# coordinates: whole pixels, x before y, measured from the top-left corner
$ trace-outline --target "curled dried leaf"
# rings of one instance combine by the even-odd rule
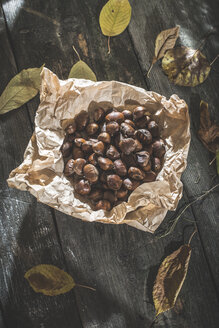
[[[38,293],[42,293],[48,296],[54,296],[65,293],[71,290],[75,285],[73,278],[67,273],[55,266],[46,264],[42,264],[34,267],[27,271],[24,276],[28,281],[33,290]]]
[[[12,78],[8,84],[0,97],[0,114],[6,113],[21,106],[37,95],[38,91],[39,92],[41,80],[40,74],[42,70],[44,65],[39,68],[33,68],[25,69]]]
[[[149,76],[150,71],[154,63],[158,60],[162,58],[167,50],[172,49],[175,45],[177,39],[179,35],[179,31],[180,27],[178,26],[176,26],[176,27],[161,31],[158,35],[155,42],[155,54],[150,67],[148,71],[147,76]]]
[[[193,87],[204,82],[208,75],[210,71],[211,67],[208,61],[204,55],[199,50],[195,50],[187,47],[181,46],[183,47],[179,47],[172,49],[168,50],[165,54],[162,61],[162,68],[165,73],[168,77],[170,81],[177,85],[184,86],[191,86]]]
[[[200,125],[198,133],[198,135],[202,142],[208,150],[214,153],[218,152],[219,146],[219,126],[211,122],[210,115],[208,107],[208,103],[201,101],[200,106]]]
[[[170,309],[174,306],[178,295],[181,289],[187,273],[190,258],[191,254],[191,249],[190,245],[182,245],[181,247],[165,258],[160,267],[157,275],[153,289],[153,298],[156,311],[156,315],[157,315]]]

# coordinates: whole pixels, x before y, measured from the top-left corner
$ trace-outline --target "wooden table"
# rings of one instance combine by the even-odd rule
[[[201,328],[214,328],[219,326],[219,189],[217,188],[205,198],[197,202],[186,211],[179,221],[173,233],[164,238],[158,239],[154,235],[137,230],[126,225],[106,225],[99,223],[86,223],[58,212],[40,203],[28,193],[8,188],[6,180],[10,172],[22,162],[23,154],[34,128],[34,119],[39,100],[36,98],[21,108],[0,117],[0,177],[1,281],[1,304],[0,327],[5,328],[81,328],[146,328],[150,326],[155,314],[152,298],[152,287],[159,265],[164,258],[188,239],[194,228],[193,220],[197,224],[198,232],[192,242],[192,255],[187,277],[174,308],[161,316],[154,327]],[[106,1],[86,0],[36,0],[1,0],[0,17],[0,60],[1,74],[0,91],[2,91],[11,78],[23,68],[38,67],[44,63],[61,78],[66,79],[70,69],[77,59],[72,49],[73,43],[78,50],[83,60],[87,62],[97,75],[98,80],[118,80],[158,92],[168,97],[174,93],[185,99],[189,106],[191,118],[191,131],[192,139],[188,159],[188,165],[182,179],[184,184],[184,195],[179,205],[178,210],[185,204],[218,183],[215,163],[209,166],[212,157],[196,136],[199,123],[199,104],[201,98],[209,103],[212,118],[219,120],[219,99],[218,95],[219,75],[217,62],[205,83],[195,88],[177,87],[170,83],[157,63],[154,67],[148,80],[145,74],[152,60],[156,35],[162,30],[179,24],[181,28],[179,44],[194,47],[198,46],[203,36],[218,24],[219,3],[215,0],[165,0],[132,0],[132,20],[127,30],[121,35],[111,40],[111,55],[107,55],[107,39],[101,33],[98,21],[100,10]],[[49,297],[34,293],[24,278],[24,274],[29,268],[42,263],[54,264],[70,273],[78,283],[96,287],[96,292],[77,287],[65,295]],[[203,50],[210,62],[219,52],[219,41],[218,34],[209,38]],[[161,227],[165,228],[174,213],[169,213]]]

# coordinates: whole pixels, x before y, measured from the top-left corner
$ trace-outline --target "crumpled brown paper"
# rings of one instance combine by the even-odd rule
[[[187,104],[176,95],[172,95],[170,100],[154,92],[149,92],[137,87],[123,83],[114,81],[93,82],[88,80],[70,79],[63,81],[45,67],[42,72],[42,81],[40,99],[41,101],[36,113],[35,124],[35,130],[24,154],[24,160],[22,164],[11,172],[8,181],[9,186],[28,191],[36,197],[39,201],[65,213],[83,220],[117,224],[126,223],[132,226],[145,231],[154,232],[164,218],[168,210],[175,210],[179,200],[182,196],[182,183],[180,179],[182,173],[186,166],[186,161],[190,142],[189,119]],[[63,174],[64,163],[60,150],[65,134],[63,127],[77,114],[82,110],[92,110],[98,104],[105,109],[112,106],[121,109],[125,107],[132,110],[137,104],[145,105],[147,110],[155,119],[161,128],[161,135],[166,144],[166,151],[164,165],[155,182],[141,184],[131,195],[127,203],[123,203],[113,208],[109,213],[102,210],[94,211],[75,194],[72,184]]]

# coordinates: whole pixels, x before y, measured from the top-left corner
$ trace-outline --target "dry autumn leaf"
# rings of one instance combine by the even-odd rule
[[[173,48],[179,35],[179,31],[180,27],[178,26],[175,27],[170,29],[164,30],[158,34],[158,35],[155,42],[155,54],[150,67],[148,71],[147,75],[148,77],[151,70],[153,65],[156,61],[160,59],[164,56],[166,51]]]
[[[200,125],[198,133],[198,135],[202,142],[208,150],[214,153],[216,153],[217,167],[217,172],[219,175],[219,126],[211,122],[210,115],[208,107],[208,103],[201,101],[200,104]]]
[[[204,82],[210,72],[211,66],[205,56],[199,50],[195,50],[187,47],[181,46],[183,47],[179,47],[172,49],[168,50],[165,54],[162,61],[162,68],[165,73],[168,77],[170,81],[177,85],[184,86],[189,86],[193,87]]]
[[[12,110],[18,108],[27,102],[31,99],[36,96],[39,91],[41,80],[40,74],[42,70],[44,65],[39,68],[33,68],[25,69],[11,79],[11,80],[8,84],[0,97],[0,114],[3,114]]]
[[[42,264],[34,267],[27,271],[24,277],[27,279],[30,285],[36,293],[42,293],[48,296],[54,296],[65,293],[71,290],[75,285],[73,278],[68,274],[62,270],[52,265]]]
[[[131,18],[131,8],[130,4],[128,0],[109,0],[104,6],[101,11],[100,13],[99,20],[100,27],[103,34],[109,37],[119,35],[125,30],[129,23]],[[110,46],[108,41],[109,53],[110,51]]]
[[[174,306],[178,295],[181,289],[187,273],[190,258],[191,254],[191,248],[189,244],[187,245],[182,245],[179,249],[175,251],[170,255],[165,258],[160,267],[157,275],[153,289],[153,298],[156,311],[156,315],[157,315],[170,309]]]

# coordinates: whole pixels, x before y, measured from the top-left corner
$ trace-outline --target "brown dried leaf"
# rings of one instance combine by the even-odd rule
[[[177,39],[179,35],[179,32],[180,26],[176,26],[176,27],[170,29],[164,30],[158,34],[155,44],[155,55],[156,61],[162,58],[167,50],[172,49],[175,45]]]
[[[178,295],[181,289],[187,273],[190,258],[191,254],[191,249],[190,245],[182,245],[179,249],[175,251],[170,255],[165,258],[161,265],[159,269],[153,289],[153,298],[156,311],[156,315],[157,315],[170,309],[174,306]]]
[[[179,47],[172,49],[168,50],[165,54],[162,61],[162,68],[165,73],[168,77],[170,81],[177,85],[184,86],[191,86],[193,87],[204,82],[208,75],[210,71],[211,67],[207,59],[199,50],[195,50],[187,47],[181,46],[183,47]]]
[[[200,106],[200,125],[198,133],[198,135],[202,142],[208,150],[214,153],[218,152],[219,146],[219,126],[211,122],[210,115],[208,108],[208,103],[201,101]]]
[[[179,32],[180,26],[176,26],[176,27],[170,29],[164,30],[158,34],[158,35],[155,42],[155,54],[150,67],[148,71],[147,76],[149,76],[150,71],[154,63],[158,60],[162,58],[167,50],[172,49],[175,45],[177,39],[179,35]]]
[[[28,281],[33,290],[38,293],[42,293],[49,296],[54,296],[65,293],[71,290],[75,285],[75,283],[72,277],[64,271],[53,265],[42,264],[34,267],[27,271],[24,276]]]

